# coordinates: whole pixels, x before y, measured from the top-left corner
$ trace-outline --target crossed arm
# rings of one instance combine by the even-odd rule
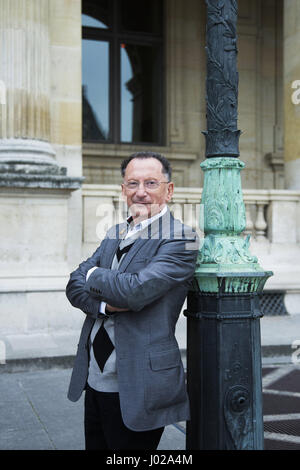
[[[111,313],[114,313],[118,311],[127,311],[128,309],[126,308],[122,309],[108,304],[102,301],[99,308],[99,312],[105,315],[107,315],[107,311]],[[92,272],[96,269],[97,269],[97,266],[95,266],[88,271],[86,276],[86,280],[87,282],[88,278]]]
[[[169,290],[183,283],[189,282],[194,272],[197,254],[197,249],[187,250],[186,245],[187,240],[170,239],[172,240],[163,240],[157,253],[148,265],[135,273],[122,272],[99,267],[92,272],[86,283],[86,274],[89,269],[100,264],[102,244],[89,259],[79,265],[78,269],[71,274],[66,290],[66,295],[73,306],[80,308],[83,312],[96,318],[99,313],[99,302],[104,301],[114,309],[119,311],[126,310],[139,311],[162,296]]]

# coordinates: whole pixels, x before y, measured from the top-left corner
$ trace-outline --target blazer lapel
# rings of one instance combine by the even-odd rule
[[[120,272],[124,272],[129,264],[133,258],[144,245],[148,240],[146,239],[138,238],[133,244],[133,245],[124,258],[121,262],[121,263],[118,269]]]
[[[113,257],[117,249],[118,245],[120,241],[119,239],[110,239],[106,241],[106,244],[104,252],[101,261],[101,267],[106,268],[110,268],[111,266]]]
[[[137,239],[134,243],[132,247],[126,255],[122,261],[118,269],[120,272],[124,272],[129,264],[136,255],[140,249],[144,247],[148,240],[152,239],[156,239],[169,238],[172,236],[173,227],[174,223],[174,219],[168,207],[166,214],[165,214],[157,219],[151,224],[141,231]]]
[[[170,238],[172,236],[174,219],[168,207],[166,214],[156,220],[149,226],[142,230],[140,234],[137,237],[131,248],[122,261],[118,269],[120,272],[124,272],[129,264],[139,251],[146,243],[150,239]],[[103,268],[109,268],[111,267],[114,256],[121,241],[125,237],[126,231],[126,224],[121,224],[118,228],[118,232],[116,237],[107,239],[107,245],[105,250],[103,262],[101,263]]]
[[[106,240],[106,244],[101,264],[101,267],[108,268],[110,268],[112,264],[113,258],[117,250],[119,244],[126,234],[127,223],[123,223],[119,225],[117,225],[115,230],[110,233],[109,234],[107,239]]]

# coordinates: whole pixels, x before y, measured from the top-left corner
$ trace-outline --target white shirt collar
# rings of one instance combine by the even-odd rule
[[[163,209],[157,214],[156,214],[150,218],[145,219],[141,221],[141,222],[129,229],[125,237],[125,239],[131,236],[135,233],[143,229],[149,225],[154,221],[160,217],[162,217],[167,211],[167,206],[165,205]]]

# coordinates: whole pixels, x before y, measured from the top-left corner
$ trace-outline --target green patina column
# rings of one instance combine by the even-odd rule
[[[241,171],[245,164],[239,160],[239,142],[240,132],[237,128],[238,76],[236,65],[237,54],[236,39],[237,4],[236,0],[207,0],[207,83],[207,129],[204,133],[206,138],[206,160],[200,164],[205,176],[202,197],[204,238],[201,242],[195,273],[194,290],[189,293],[186,312],[187,320],[187,378],[191,409],[191,419],[187,424],[187,449],[220,450],[229,449],[263,449],[263,433],[261,365],[260,320],[261,314],[258,297],[271,273],[263,270],[258,261],[249,251],[249,237],[243,237],[246,221],[241,182]]]

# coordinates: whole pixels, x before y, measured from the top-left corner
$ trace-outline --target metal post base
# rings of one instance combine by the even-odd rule
[[[217,293],[208,294],[197,292],[189,292],[186,314],[187,318],[187,370],[188,390],[191,407],[191,420],[187,424],[187,438],[186,447],[190,450],[222,450],[263,449],[262,388],[261,370],[260,313],[257,293]]]

